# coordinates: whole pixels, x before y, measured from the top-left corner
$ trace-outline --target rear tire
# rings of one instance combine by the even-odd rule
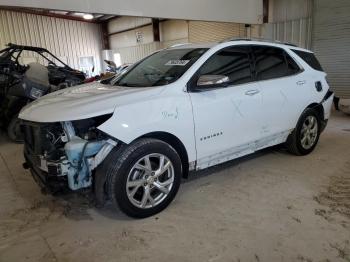
[[[17,115],[13,117],[9,123],[7,129],[7,133],[9,138],[12,142],[19,143],[23,143],[24,139],[21,129],[20,122],[20,120]]]
[[[180,158],[176,151],[168,144],[160,140],[145,138],[136,141],[129,145],[111,152],[104,162],[104,169],[107,177],[106,184],[110,197],[115,206],[120,208],[123,212],[129,216],[137,218],[143,218],[151,216],[160,212],[168,206],[174,198],[178,191],[180,185],[182,174],[182,166]]]
[[[303,113],[299,119],[296,127],[293,131],[289,136],[286,143],[287,150],[291,153],[299,156],[306,155],[312,152],[316,146],[318,142],[321,131],[321,123],[318,112],[314,109],[308,108]]]

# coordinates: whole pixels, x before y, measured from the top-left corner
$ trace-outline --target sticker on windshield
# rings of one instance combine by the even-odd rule
[[[169,66],[185,66],[188,62],[189,64],[190,60],[171,60],[169,61],[164,65]]]

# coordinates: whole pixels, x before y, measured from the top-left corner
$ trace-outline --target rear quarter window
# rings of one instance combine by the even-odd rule
[[[321,65],[313,53],[306,52],[298,50],[291,50],[295,53],[306,62],[309,66],[318,71],[324,71]]]

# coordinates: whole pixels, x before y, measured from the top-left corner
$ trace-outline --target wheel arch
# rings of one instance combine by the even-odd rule
[[[189,169],[189,160],[187,151],[184,145],[179,138],[172,134],[167,132],[161,131],[155,131],[157,132],[153,132],[145,134],[137,138],[137,139],[144,138],[151,138],[158,139],[168,144],[174,148],[179,155],[179,156],[181,160],[183,171],[183,177],[186,178],[188,177]]]
[[[324,109],[322,105],[323,104],[317,103],[312,103],[305,108],[307,109],[312,109],[316,110],[318,114],[321,121],[325,120],[324,119]]]
[[[300,120],[300,119],[304,113],[307,109],[312,109],[316,111],[319,117],[319,119],[322,123],[325,122],[324,117],[324,109],[321,103],[314,102],[312,103],[311,103],[301,111],[300,112],[298,116],[294,121],[293,128],[290,130],[294,130],[296,126]]]

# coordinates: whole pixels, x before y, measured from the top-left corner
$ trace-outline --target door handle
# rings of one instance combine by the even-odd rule
[[[304,80],[300,80],[302,81],[299,81],[295,84],[299,85],[303,85],[307,82]]]
[[[249,90],[245,92],[245,96],[246,95],[252,96],[257,94],[261,91],[258,90]]]

